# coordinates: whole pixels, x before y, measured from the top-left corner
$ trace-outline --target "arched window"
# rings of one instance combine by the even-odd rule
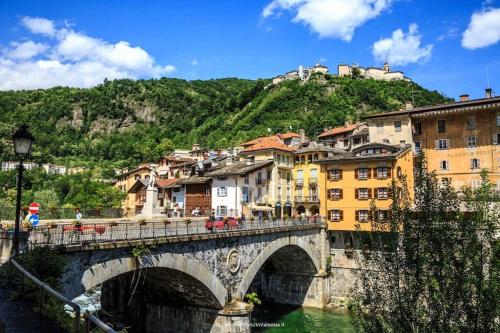
[[[317,161],[315,160],[318,160],[318,154],[314,154],[313,159],[313,160]]]
[[[310,153],[308,156],[308,162],[312,162],[312,156]]]

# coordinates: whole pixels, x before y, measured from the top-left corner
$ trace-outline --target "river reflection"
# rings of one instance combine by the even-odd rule
[[[354,333],[355,331],[352,325],[348,314],[336,312],[329,310],[323,310],[304,308],[300,308],[273,304],[268,306],[257,306],[252,314],[253,332],[278,333],[304,333],[308,332],[321,333]],[[274,324],[275,327],[260,328],[255,326],[263,323]]]

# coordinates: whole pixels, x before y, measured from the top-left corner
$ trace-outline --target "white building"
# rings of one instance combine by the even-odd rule
[[[64,166],[56,165],[48,163],[47,164],[43,164],[42,167],[48,175],[49,174],[62,174],[60,175],[66,174],[66,167]]]
[[[318,63],[313,66],[314,67],[309,67],[299,66],[297,70],[293,70],[288,72],[283,75],[279,75],[273,78],[272,83],[277,84],[283,81],[288,80],[295,80],[299,79],[303,81],[308,80],[313,73],[319,73],[328,74],[328,67],[325,66]]]
[[[258,211],[271,211],[275,210],[267,205],[267,198],[269,187],[269,179],[274,162],[273,160],[268,160],[254,161],[251,159],[244,161],[233,161],[229,158],[223,167],[205,174],[208,177],[212,177],[212,195],[211,200],[213,209],[217,215],[234,217],[239,216],[244,213],[247,217]]]
[[[18,168],[19,162],[15,161],[4,161],[6,162],[2,162],[1,169],[1,171],[5,171],[14,170]],[[27,170],[31,170],[38,167],[40,166],[36,163],[32,162],[24,162],[23,165],[24,169]]]

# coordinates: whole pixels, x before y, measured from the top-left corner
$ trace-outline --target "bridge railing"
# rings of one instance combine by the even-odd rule
[[[72,332],[77,333],[81,331],[81,323],[82,318],[80,306],[67,298],[33,275],[18,263],[15,259],[11,258],[9,261],[16,270],[22,275],[23,279],[26,278],[39,288],[41,293],[44,292],[71,308],[74,314]],[[83,316],[85,323],[85,332],[87,333],[92,332],[93,328],[96,327],[105,332],[110,333],[115,333],[117,332],[110,327],[94,315],[87,311]],[[42,294],[38,299],[42,302],[44,302],[44,298]]]
[[[215,222],[212,228],[207,227],[206,221],[177,220],[130,222],[82,223],[81,225],[65,224],[60,224],[48,226],[39,226],[32,230],[29,238],[30,246],[44,246],[48,245],[52,246],[73,245],[95,243],[102,243],[142,239],[152,239],[162,237],[170,237],[199,234],[218,233],[229,233],[244,230],[252,230],[278,228],[283,228],[300,225],[324,224],[325,219],[318,216],[299,219],[275,220],[259,219],[248,219],[242,222],[237,222],[233,220]]]

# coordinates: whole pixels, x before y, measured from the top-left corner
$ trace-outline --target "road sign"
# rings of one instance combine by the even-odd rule
[[[37,226],[39,223],[39,216],[37,215],[31,215],[29,218],[30,223],[31,221],[32,226]]]
[[[34,215],[39,213],[40,204],[35,202],[34,202],[30,204],[29,209],[29,213]]]

